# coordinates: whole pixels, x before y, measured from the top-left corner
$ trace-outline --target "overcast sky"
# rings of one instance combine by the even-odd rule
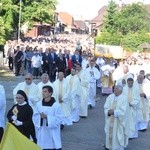
[[[98,11],[102,6],[107,5],[109,0],[57,0],[59,4],[58,3],[57,10],[60,11],[64,11],[69,13],[75,17],[75,19],[92,19],[97,15]],[[150,0],[122,0],[125,3],[138,2],[142,2],[144,1],[144,3],[149,4],[150,4]],[[114,0],[118,3],[121,0]]]

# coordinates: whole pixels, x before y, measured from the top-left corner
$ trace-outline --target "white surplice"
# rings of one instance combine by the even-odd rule
[[[79,103],[80,105],[79,97],[80,93],[79,95],[80,82],[78,77],[76,76],[78,75],[71,76],[73,75],[70,75],[66,77],[67,87],[68,91],[67,89],[67,94],[69,98],[69,103],[70,107],[69,105],[71,112],[71,117],[73,122],[78,122],[80,118],[79,115]]]
[[[42,105],[42,101],[39,101],[36,106],[36,109],[33,116],[33,120],[36,130],[37,140],[37,144],[43,149],[57,149],[62,148],[61,140],[60,125],[62,124],[63,114],[60,104],[56,102],[51,106],[44,106]],[[47,119],[43,119],[42,126],[41,123],[40,113],[42,113],[42,112],[47,115]]]
[[[79,77],[80,83],[80,88],[78,88],[80,96],[80,102],[79,111],[79,115],[82,116],[87,117],[88,115],[88,103],[89,89],[89,79],[87,75],[86,71],[82,70],[79,72],[78,72],[77,76]]]
[[[111,150],[124,150],[124,146],[125,148],[128,144],[128,139],[129,129],[127,124],[128,118],[128,109],[129,107],[126,96],[125,96],[122,94],[118,96],[116,96],[113,94],[112,94],[107,97],[104,107],[105,117],[105,124],[106,142],[106,148],[110,149]],[[114,115],[108,116],[108,110],[110,109],[114,109]]]
[[[137,117],[137,111],[139,107],[140,102],[140,98],[138,86],[134,86],[136,85],[134,83],[133,87],[130,88],[126,85],[124,88],[123,92],[124,94],[127,98],[129,105],[129,119],[128,121],[130,129],[129,137],[132,138],[137,138],[138,136],[138,131],[137,127],[138,123],[136,122],[138,122]]]
[[[133,74],[129,72],[125,74],[123,72],[123,76],[121,72],[117,72],[119,73],[117,75],[119,76],[119,79],[118,80],[114,80],[116,81],[116,85],[119,85],[126,86],[122,84],[122,80],[126,80],[125,81],[127,85],[127,79],[130,78],[134,79],[134,78]],[[115,75],[112,76],[114,77],[112,78],[117,79],[118,77],[115,77]]]
[[[150,80],[146,78],[144,80],[144,91],[148,100],[149,104],[149,121],[150,119],[150,90],[149,92],[150,86]]]
[[[38,91],[39,93],[37,85],[33,82],[29,85],[26,84],[26,82],[22,82],[18,84],[13,91],[14,99],[15,104],[16,102],[16,101],[15,97],[18,90],[23,90],[26,94],[28,98],[29,102],[29,103],[33,109],[34,110],[36,104],[40,99],[39,98]]]
[[[42,92],[42,88],[47,85],[51,86],[53,89],[53,84],[49,81],[46,83],[41,82],[37,84],[39,92],[38,91],[39,97],[39,99],[42,100],[43,99]]]
[[[82,60],[82,65],[81,63],[83,70],[87,70],[86,69],[89,64],[88,58],[87,60],[86,58]]]
[[[148,129],[146,128],[148,128],[149,116],[149,102],[147,98],[147,97],[140,97],[140,101],[138,110],[137,111],[138,128],[138,130]],[[146,96],[147,90],[147,86],[145,86],[144,82],[141,84],[139,84],[136,80],[135,84],[138,88],[139,86],[139,94],[144,93],[145,95]]]
[[[96,79],[97,81],[100,77],[100,72],[99,71],[96,67],[90,68],[92,67],[89,67],[85,70],[89,79],[89,86],[90,84],[89,93],[88,104],[92,106],[95,106],[95,102],[96,92]],[[95,75],[91,75],[90,71],[91,72],[95,73],[93,74]]]
[[[119,82],[123,77],[124,76],[123,69],[121,66],[119,66],[116,68],[115,69],[112,74],[113,80],[117,82],[118,81]]]
[[[69,98],[67,92],[68,88],[67,90],[67,84],[66,79],[63,79],[61,82],[58,78],[53,84],[53,95],[56,101],[59,103],[59,97],[62,97],[63,102],[61,103],[60,104],[62,108],[64,116],[63,123],[65,125],[72,125],[71,112],[71,110],[69,106]]]

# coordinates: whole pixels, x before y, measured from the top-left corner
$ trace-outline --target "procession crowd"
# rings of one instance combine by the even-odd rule
[[[100,88],[103,95],[108,94],[104,107],[106,141],[105,148],[111,150],[124,150],[130,140],[138,137],[138,131],[147,131],[149,120],[150,107],[149,103],[150,99],[150,94],[149,90],[150,86],[150,59],[137,56],[137,58],[130,57],[124,60],[116,60],[112,58],[97,57],[93,57],[93,41],[85,35],[56,35],[58,36],[46,37],[40,37],[36,39],[29,38],[19,43],[19,45],[12,41],[6,45],[9,67],[9,68],[13,70],[16,76],[23,75],[24,77],[24,81],[18,84],[13,90],[14,100],[14,104],[7,114],[8,121],[12,123],[19,131],[27,137],[32,140],[44,150],[62,150],[61,137],[61,131],[64,127],[80,121],[80,118],[88,118],[88,109],[93,109],[95,106],[97,88]],[[2,138],[3,129],[5,125],[4,118],[6,101],[5,103],[5,90],[1,84],[0,96],[1,104],[3,109],[0,110],[1,119],[0,121],[1,125],[0,132]],[[42,80],[36,85],[33,80],[37,78]]]

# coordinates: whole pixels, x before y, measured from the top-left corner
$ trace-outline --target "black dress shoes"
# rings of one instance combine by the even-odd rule
[[[64,125],[62,123],[61,125],[61,130],[65,129],[64,128]]]
[[[88,117],[84,116],[80,116],[80,118],[82,118],[86,119]]]
[[[89,105],[89,108],[92,109],[93,109],[92,105]]]
[[[143,130],[139,130],[140,132],[144,132],[148,129],[144,129]]]

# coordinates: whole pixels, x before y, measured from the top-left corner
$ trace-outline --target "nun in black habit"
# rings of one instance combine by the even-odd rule
[[[17,104],[16,104],[13,106],[12,107],[8,112],[7,117],[9,122],[13,124],[20,132],[28,138],[32,137],[32,138],[35,143],[37,142],[35,134],[35,128],[32,120],[33,112],[32,108],[31,107],[28,103],[28,99],[27,96],[24,91],[20,90],[19,89],[16,95],[16,98]]]

